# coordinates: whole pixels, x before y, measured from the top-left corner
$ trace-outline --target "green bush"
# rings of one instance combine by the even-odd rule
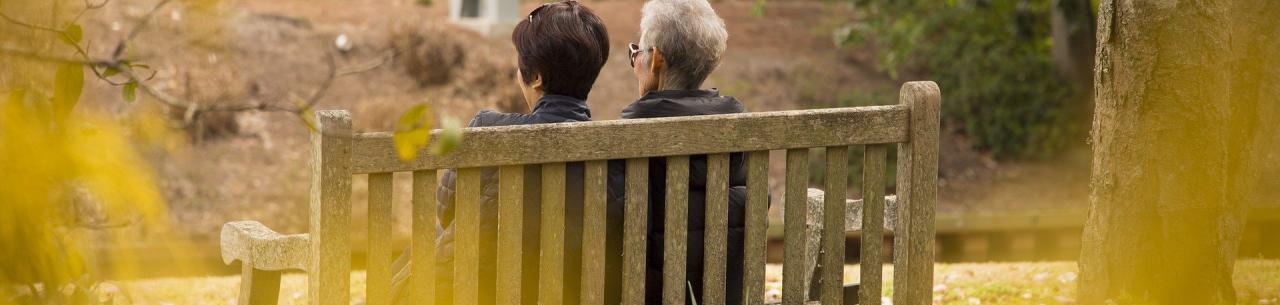
[[[1001,157],[1044,157],[1060,149],[1083,130],[1078,109],[1087,108],[1073,105],[1074,99],[1068,83],[1057,74],[1051,58],[1050,15],[1052,11],[1052,0],[851,0],[858,10],[857,20],[836,33],[837,43],[876,47],[878,51],[875,58],[878,67],[895,79],[907,76],[937,81],[943,93],[943,116],[949,122],[958,123],[980,148],[989,150]]]

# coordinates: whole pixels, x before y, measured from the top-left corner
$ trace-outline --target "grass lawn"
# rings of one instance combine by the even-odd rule
[[[1009,304],[1047,305],[1052,304],[1074,304],[1078,276],[1076,264],[1072,262],[1047,262],[1043,263],[993,263],[937,264],[935,271],[934,303],[946,305]],[[232,276],[155,279],[110,283],[103,292],[116,298],[116,304],[234,304],[238,291],[238,277]],[[1280,260],[1242,260],[1237,263],[1235,282],[1240,304],[1259,305],[1275,305],[1280,297]],[[281,304],[306,304],[306,278],[300,274],[291,274],[282,279]],[[776,299],[780,296],[781,266],[770,264],[767,268],[767,298]],[[352,291],[353,301],[362,303],[365,273],[361,271],[352,273]],[[858,266],[848,264],[845,268],[846,283],[858,282]],[[893,267],[885,267],[885,278],[891,278]],[[885,296],[891,295],[890,283],[886,283]]]

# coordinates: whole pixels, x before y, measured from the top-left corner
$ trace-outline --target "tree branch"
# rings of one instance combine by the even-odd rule
[[[136,38],[137,35],[149,25],[153,15],[172,0],[162,0],[156,4],[153,8],[144,15],[141,20],[117,45],[113,53],[112,57],[120,57],[126,49],[126,44]]]
[[[0,18],[10,23],[23,27],[39,30],[62,34],[64,31],[48,27],[33,24],[18,20],[0,11]]]
[[[374,60],[339,69],[336,56],[333,52],[326,52],[325,60],[327,71],[325,77],[306,99],[294,107],[259,102],[250,104],[228,105],[212,105],[206,106],[168,94],[149,82],[155,71],[149,77],[141,77],[124,54],[130,42],[149,26],[154,14],[173,0],[161,0],[144,15],[139,23],[126,34],[116,45],[109,58],[104,59],[91,57],[86,49],[77,44],[71,44],[75,49],[75,57],[62,57],[50,55],[46,53],[14,48],[7,46],[0,46],[0,55],[16,56],[44,62],[80,64],[90,68],[96,77],[114,86],[123,86],[132,83],[160,103],[184,113],[183,126],[188,127],[205,112],[276,111],[287,112],[302,116],[315,106],[331,86],[337,77],[361,73],[373,70],[394,58],[397,52],[393,49],[385,51]],[[0,18],[19,26],[46,31],[66,36],[66,31],[27,23],[13,18],[0,12]],[[112,0],[104,0],[100,3],[93,3],[88,0],[84,0],[85,8],[78,13],[72,22],[76,22],[86,11],[103,7]],[[112,71],[123,77],[123,81],[114,81],[107,71]]]

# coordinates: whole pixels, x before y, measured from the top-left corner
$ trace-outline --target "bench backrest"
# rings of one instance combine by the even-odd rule
[[[367,274],[367,304],[389,304],[392,275],[392,172],[413,172],[412,261],[434,262],[436,171],[458,168],[453,296],[457,305],[475,304],[478,297],[479,215],[477,204],[480,190],[479,167],[499,167],[499,203],[497,304],[520,303],[521,222],[523,189],[523,164],[542,164],[540,268],[563,271],[564,251],[563,246],[565,162],[585,161],[582,304],[602,305],[604,260],[604,247],[607,159],[626,159],[626,209],[624,213],[624,274],[644,274],[648,184],[647,158],[664,157],[668,160],[665,222],[682,223],[688,220],[687,207],[673,203],[686,202],[689,155],[708,155],[708,184],[727,185],[729,152],[745,152],[748,167],[744,285],[746,305],[763,304],[768,194],[768,151],[786,150],[783,304],[804,304],[805,220],[810,148],[825,148],[825,228],[843,228],[847,180],[847,154],[850,146],[865,146],[862,186],[864,224],[883,222],[886,152],[890,145],[897,145],[897,219],[894,230],[894,304],[930,304],[931,298],[940,92],[933,82],[914,82],[903,85],[898,105],[631,120],[622,120],[464,129],[464,140],[452,153],[442,156],[424,155],[412,163],[399,161],[390,133],[352,133],[346,111],[318,111],[318,132],[313,133],[313,162],[310,228],[309,297],[311,304],[349,304],[351,248],[351,185],[354,174],[368,174],[369,204]],[[703,304],[724,304],[727,189],[707,188],[706,255],[706,280]],[[644,296],[644,276],[624,276],[623,305],[640,305],[646,297],[660,297],[669,305],[685,305],[685,251],[665,251],[663,296]],[[865,225],[861,250],[861,304],[880,304],[881,278],[881,263],[880,244],[883,228]],[[539,304],[561,304],[563,299],[563,272],[540,272]],[[843,266],[844,230],[825,230],[822,240],[824,266]],[[843,304],[840,291],[842,268],[824,268],[821,302],[825,304]],[[686,226],[666,225],[664,249],[685,249]],[[428,281],[413,281],[410,289],[414,304],[430,304],[435,287]],[[414,263],[412,274],[437,274],[432,263]]]

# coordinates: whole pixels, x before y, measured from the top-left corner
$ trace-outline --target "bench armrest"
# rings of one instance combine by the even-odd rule
[[[308,234],[283,235],[272,230],[257,221],[236,221],[224,224],[221,231],[221,252],[224,263],[229,264],[238,260],[243,264],[257,270],[284,270],[291,269],[307,271],[309,263],[308,249],[310,244]]]

